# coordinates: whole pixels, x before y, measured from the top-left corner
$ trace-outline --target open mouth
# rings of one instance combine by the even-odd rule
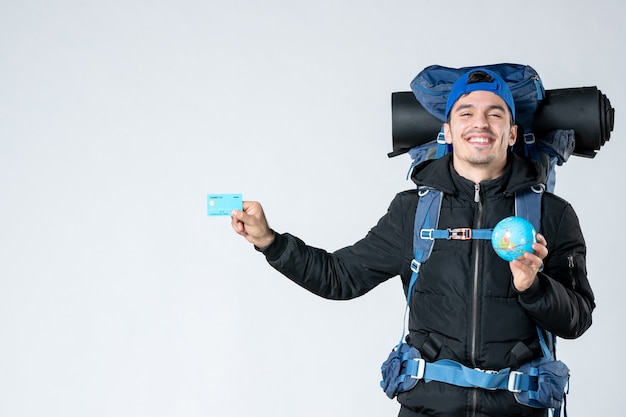
[[[487,145],[493,142],[493,139],[492,139],[488,137],[483,137],[471,136],[466,139],[468,143],[476,145]]]

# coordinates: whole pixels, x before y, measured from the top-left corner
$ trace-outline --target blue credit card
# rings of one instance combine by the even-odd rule
[[[229,216],[233,210],[242,210],[242,194],[210,194],[207,196],[208,216]]]

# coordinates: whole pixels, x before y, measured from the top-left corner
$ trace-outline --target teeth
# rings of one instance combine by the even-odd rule
[[[468,140],[470,141],[468,142],[477,143],[489,143],[489,139],[487,138],[472,138]]]

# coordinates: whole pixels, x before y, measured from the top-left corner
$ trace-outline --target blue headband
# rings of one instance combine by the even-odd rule
[[[513,121],[515,120],[515,103],[510,89],[507,84],[499,75],[492,71],[480,68],[469,71],[462,76],[454,83],[447,100],[446,109],[446,118],[449,119],[449,115],[452,108],[458,99],[464,95],[476,91],[486,91],[491,92],[499,96],[506,103],[510,110],[512,115]],[[470,75],[476,72],[483,72],[493,77],[493,82],[483,82],[469,83],[467,82]]]

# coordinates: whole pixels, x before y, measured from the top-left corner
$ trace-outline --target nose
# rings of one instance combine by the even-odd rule
[[[475,114],[473,119],[473,123],[476,128],[484,128],[489,126],[487,115],[479,112]]]

